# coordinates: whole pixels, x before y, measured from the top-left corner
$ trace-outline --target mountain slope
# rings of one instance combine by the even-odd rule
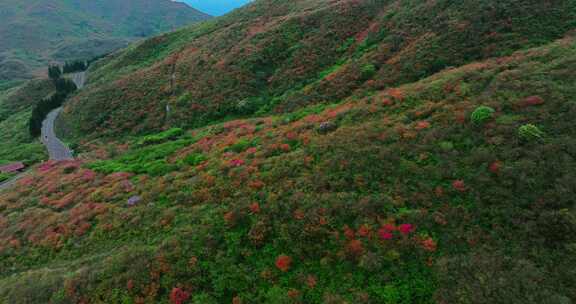
[[[28,82],[17,88],[14,88],[0,93],[0,164],[15,161],[23,161],[29,164],[38,162],[46,158],[46,153],[44,148],[40,142],[30,136],[28,125],[31,115],[33,106],[40,100],[49,96],[54,93],[55,89],[52,83],[47,80],[34,80]]]
[[[78,59],[86,59],[109,52],[126,45],[130,41],[173,29],[177,27],[199,21],[206,20],[208,16],[183,4],[165,0],[90,1],[70,0],[31,0],[25,1],[1,0],[0,5],[0,15],[2,19],[0,26],[0,82],[31,77],[39,67],[44,67],[48,62]]]
[[[410,1],[387,0],[361,1],[283,1],[261,0],[216,20],[149,40],[108,58],[92,70],[91,86],[67,107],[64,119],[83,135],[117,135],[155,131],[167,126],[200,126],[218,120],[248,115],[292,111],[311,104],[337,101],[345,97],[414,81],[451,66],[458,66],[475,60],[509,54],[516,50],[539,45],[558,38],[575,26],[576,1],[564,0],[551,2],[515,0],[501,1]],[[168,105],[171,111],[167,116],[165,109]]]
[[[84,161],[42,164],[35,175],[20,181],[20,187],[0,196],[0,299],[8,303],[372,303],[570,303],[576,300],[575,246],[576,238],[575,197],[576,136],[572,117],[576,114],[576,38],[568,37],[546,46],[451,69],[417,82],[333,104],[309,107],[289,114],[227,122],[185,132],[177,129],[116,145],[110,143],[86,154]]]
[[[41,163],[13,189],[0,193],[0,303],[214,303],[507,304],[576,303],[576,133],[573,118],[576,114],[576,1],[488,0],[481,1],[421,0],[261,0],[226,16],[140,42],[91,65],[89,84],[68,102],[58,128],[79,144],[77,161]]]

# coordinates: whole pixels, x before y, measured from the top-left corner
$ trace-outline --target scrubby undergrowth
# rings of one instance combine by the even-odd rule
[[[49,96],[54,92],[54,87],[50,81],[46,80],[34,80],[12,89],[0,93],[0,164],[15,161],[24,161],[25,163],[32,164],[47,158],[47,154],[41,143],[28,134],[28,124],[34,105],[40,100]]]
[[[166,127],[200,127],[220,120],[275,113],[287,113],[315,104],[326,104],[368,91],[380,90],[416,81],[452,66],[458,66],[487,58],[509,55],[515,51],[545,44],[560,38],[569,30],[576,28],[576,0],[539,1],[535,0],[478,1],[474,0],[453,1],[391,0],[350,1],[316,0],[259,0],[224,17],[144,41],[112,56],[94,66],[90,72],[89,86],[67,106],[62,119],[70,125],[68,136],[76,138],[113,137],[157,132]]]
[[[337,104],[307,107],[293,113],[226,122],[188,131],[174,130],[91,151],[82,161],[43,164],[17,188],[0,196],[0,302],[12,303],[462,303],[571,303],[576,300],[576,224],[573,199],[576,195],[576,145],[573,118],[576,114],[576,41],[571,36],[547,46],[449,70],[411,84],[354,97]]]

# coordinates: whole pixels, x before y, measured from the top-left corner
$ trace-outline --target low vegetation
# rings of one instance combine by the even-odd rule
[[[28,164],[32,164],[47,158],[45,150],[41,143],[31,136],[28,131],[29,127],[29,120],[32,114],[32,110],[36,103],[43,98],[47,97],[55,91],[51,81],[43,80],[35,80],[18,87],[0,93],[0,163],[7,163],[17,161],[22,161]]]
[[[576,300],[576,218],[574,214],[576,147],[573,118],[576,114],[576,40],[570,36],[551,44],[447,70],[403,86],[365,92],[321,107],[307,107],[297,112],[226,121],[188,130],[177,129],[115,142],[119,154],[96,142],[83,144],[92,148],[82,160],[43,163],[14,190],[0,194],[0,300],[9,303],[342,303],[516,303],[520,304],[569,303]]]
[[[289,1],[261,0],[226,16],[143,41],[98,63],[91,71],[90,81],[93,85],[72,100],[62,118],[70,125],[71,138],[121,137],[154,133],[172,127],[190,128],[207,126],[217,121],[292,112],[315,104],[330,104],[353,96],[360,97],[365,94],[416,81],[445,69],[488,58],[509,55],[520,49],[526,49],[554,41],[576,27],[576,2],[568,0],[550,2],[517,0],[495,1],[464,0],[460,1],[438,0],[307,1],[303,0]]]

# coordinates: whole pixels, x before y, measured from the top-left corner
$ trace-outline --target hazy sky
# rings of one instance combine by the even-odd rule
[[[222,15],[251,1],[252,0],[178,0],[181,2],[185,2],[197,9],[202,11],[211,15],[217,16]]]

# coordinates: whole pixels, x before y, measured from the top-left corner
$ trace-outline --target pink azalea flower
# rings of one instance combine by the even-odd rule
[[[394,237],[392,233],[388,231],[384,228],[381,228],[379,231],[379,235],[382,240],[390,240]]]
[[[411,224],[402,224],[399,226],[399,230],[403,235],[407,235],[413,232],[414,230],[414,226]]]
[[[235,159],[230,161],[230,165],[234,167],[238,167],[244,165],[244,160],[239,159]]]
[[[396,226],[393,224],[386,224],[384,225],[383,225],[382,229],[386,231],[387,232],[392,232],[397,230]]]

